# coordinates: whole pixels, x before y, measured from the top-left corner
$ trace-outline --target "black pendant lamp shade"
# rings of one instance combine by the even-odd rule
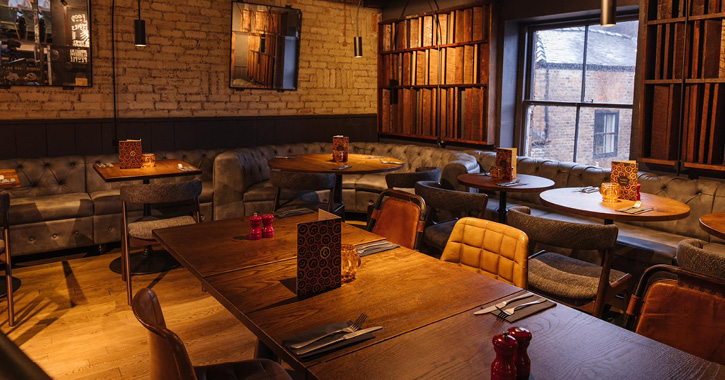
[[[601,26],[612,26],[616,25],[616,0],[602,0],[601,11]]]
[[[359,0],[358,2],[356,18],[356,35],[354,38],[354,58],[360,58],[363,56],[362,39],[359,32],[359,13],[362,0]]]
[[[355,37],[354,38],[354,57],[356,58],[360,58],[363,56],[362,47],[362,38],[361,36],[357,36]]]
[[[134,42],[135,46],[140,47],[146,46],[145,20],[141,20],[141,11],[140,0],[138,0],[138,19],[134,21]]]

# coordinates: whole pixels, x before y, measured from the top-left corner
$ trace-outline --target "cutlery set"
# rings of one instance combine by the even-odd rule
[[[351,168],[351,166],[349,165],[345,165],[341,166],[332,168],[332,170],[346,170]]]
[[[525,308],[531,306],[542,303],[547,301],[545,297],[541,297],[534,301],[530,302],[519,305],[514,307],[504,309],[496,308],[500,311],[497,316],[497,320],[504,321],[507,317],[512,315],[517,311]]]
[[[115,166],[111,163],[96,163],[96,165],[100,168],[109,168]]]
[[[378,326],[362,329],[361,328],[367,317],[366,313],[362,313],[355,322],[348,321],[348,326],[321,335],[299,343],[293,344],[289,346],[297,356],[302,356],[335,344],[366,334],[382,329],[382,326]],[[328,341],[320,342],[319,341],[332,336],[344,333],[344,335]]]
[[[510,182],[501,183],[497,184],[497,186],[506,187],[511,187],[525,185],[528,183],[521,183],[519,179],[517,179]]]
[[[491,313],[496,316],[497,321],[503,321],[510,316],[514,315],[516,312],[529,307],[547,302],[548,301],[545,297],[540,297],[532,293],[527,292],[519,296],[505,300],[494,305],[489,306],[475,312],[474,315],[481,315]],[[538,298],[532,301],[513,306],[507,307],[507,306],[532,297],[538,297]]]
[[[587,194],[598,192],[599,192],[599,188],[594,186],[588,186],[580,189],[574,190],[574,192],[579,192]]]
[[[654,208],[653,207],[645,208],[641,208],[641,204],[642,204],[640,200],[637,200],[633,206],[624,208],[618,209],[616,211],[635,215],[640,214],[654,210]]]

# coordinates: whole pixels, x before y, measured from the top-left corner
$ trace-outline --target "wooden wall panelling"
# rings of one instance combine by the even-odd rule
[[[39,124],[23,125],[16,126],[16,151],[18,156],[26,158],[29,157],[42,157],[47,155],[47,149],[45,123],[37,123]]]
[[[2,129],[2,138],[0,138],[0,159],[8,159],[12,158],[17,157],[16,131],[17,125],[9,124],[11,125],[5,125]]]
[[[76,154],[76,145],[75,124],[57,124],[53,123],[46,126],[45,131],[46,132],[47,150],[49,156],[63,156]]]
[[[104,153],[103,134],[103,127],[101,122],[79,122],[74,124],[74,131],[72,132],[75,140],[75,150],[74,154],[87,155],[99,155]]]
[[[174,150],[175,144],[175,139],[174,122],[159,122],[150,124],[151,134],[150,148],[146,148],[153,152],[162,151],[169,151]],[[143,141],[142,146],[143,148]]]

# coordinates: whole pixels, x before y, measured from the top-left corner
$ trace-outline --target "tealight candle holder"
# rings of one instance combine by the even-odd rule
[[[147,154],[142,154],[141,159],[142,164],[142,168],[151,168],[155,167],[156,157],[155,159],[155,154],[151,153],[145,153]]]
[[[602,197],[603,202],[617,202],[620,194],[620,188],[618,184],[610,182],[605,182],[600,185],[600,193]]]
[[[341,268],[342,282],[346,283],[351,281],[356,278],[356,272],[361,262],[359,254],[356,246],[351,244],[341,244]]]

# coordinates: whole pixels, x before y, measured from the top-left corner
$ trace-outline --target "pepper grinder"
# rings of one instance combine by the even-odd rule
[[[262,215],[262,220],[264,227],[263,226],[262,237],[265,238],[274,238],[274,231],[273,224],[274,216],[271,214],[266,214]]]
[[[514,359],[517,372],[517,379],[528,379],[530,375],[530,366],[531,362],[527,353],[527,349],[533,336],[530,331],[522,327],[512,327],[508,329],[508,331],[512,337],[516,339],[518,346],[516,354]]]
[[[496,358],[491,365],[491,380],[516,380],[517,378],[516,366],[514,360],[514,356],[517,350],[517,340],[511,336],[508,331],[503,331],[502,333],[494,336],[492,340],[496,354]]]
[[[262,219],[255,211],[254,215],[249,218],[251,229],[250,227],[249,238],[251,240],[258,240],[262,239],[262,231],[261,227]]]

